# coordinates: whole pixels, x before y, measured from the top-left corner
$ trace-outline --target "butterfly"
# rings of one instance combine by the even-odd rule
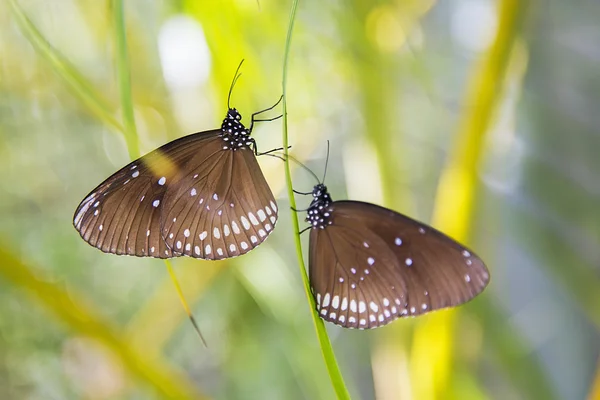
[[[489,273],[483,261],[472,251],[434,228],[391,210],[370,203],[355,201],[333,201],[325,184],[319,183],[308,193],[295,192],[301,194],[312,194],[313,199],[307,210],[306,221],[310,223],[309,254],[309,280],[319,316],[323,319],[346,328],[370,329],[382,326],[402,317],[416,316],[439,309],[456,306],[469,301],[483,291],[489,281]]]
[[[77,207],[73,220],[74,226],[86,242],[106,253],[144,257],[168,258],[182,256],[214,260],[243,255],[261,244],[272,232],[278,217],[278,208],[274,197],[258,164],[256,142],[250,135],[255,122],[272,120],[257,120],[256,116],[275,107],[279,102],[267,109],[253,114],[249,129],[242,124],[240,112],[228,105],[228,110],[220,128],[182,137],[166,144],[121,168],[92,191]],[[229,93],[239,76],[237,71]]]

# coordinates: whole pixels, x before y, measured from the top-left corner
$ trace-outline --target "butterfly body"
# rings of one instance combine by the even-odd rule
[[[459,305],[473,298],[484,289],[489,280],[489,274],[483,262],[471,251],[437,230],[393,211],[373,204],[355,201],[332,201],[324,185],[320,184],[313,189],[313,197],[306,219],[312,226],[310,235],[309,266],[310,281],[318,312],[323,319],[348,328],[366,329],[380,327],[401,317],[415,316],[439,309]]]
[[[214,260],[238,256],[246,253],[262,243],[272,231],[277,218],[277,207],[273,196],[256,160],[256,142],[250,137],[251,131],[241,123],[241,116],[236,109],[230,108],[220,129],[191,134],[168,143],[123,167],[92,191],[76,210],[73,223],[83,239],[104,252],[145,257],[167,258],[185,255],[193,257]]]

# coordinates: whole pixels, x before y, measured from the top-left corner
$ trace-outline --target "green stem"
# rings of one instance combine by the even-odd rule
[[[316,305],[311,292],[309,280],[302,254],[302,249],[299,231],[299,225],[292,183],[288,154],[288,124],[287,101],[287,76],[292,34],[299,0],[293,0],[292,3],[284,53],[282,88],[283,94],[283,144],[285,156],[284,165],[288,196],[290,202],[292,226],[294,232],[296,253],[306,295],[323,357],[334,389],[338,399],[350,399],[349,393],[346,387],[338,365],[328,336],[323,322],[316,312]]]
[[[122,114],[125,130],[125,137],[130,158],[133,159],[139,158],[140,154],[134,115],[131,90],[129,61],[127,48],[126,31],[124,17],[123,4],[122,0],[113,0],[113,10],[116,53],[117,77],[122,110]]]

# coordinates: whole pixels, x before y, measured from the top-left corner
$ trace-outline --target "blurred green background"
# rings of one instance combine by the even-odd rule
[[[356,399],[600,399],[597,373],[600,332],[600,130],[600,5],[597,1],[429,0],[299,2],[287,78],[291,153],[322,174],[327,138],[332,142],[327,184],[334,199],[352,198],[381,204],[435,225],[474,248],[490,267],[491,283],[481,296],[459,309],[401,321],[371,332],[346,330],[326,324],[349,393]],[[317,342],[296,260],[282,162],[265,156],[259,161],[280,205],[278,228],[265,244],[241,259],[213,263],[184,258],[172,263],[209,346],[204,348],[189,323],[162,261],[105,255],[82,241],[72,225],[73,210],[90,190],[129,160],[123,117],[124,64],[120,64],[118,14],[112,1],[3,0],[0,7],[0,399],[146,399],[175,398],[262,399],[329,399],[335,396]],[[143,153],[179,136],[217,127],[225,114],[227,91],[239,60],[246,59],[231,101],[248,120],[251,113],[272,105],[281,94],[282,66],[290,3],[272,0],[153,1],[131,0],[124,7],[132,102],[138,136],[126,136]],[[253,134],[263,152],[282,145],[281,120],[257,125]],[[292,164],[295,189],[309,191],[315,181]],[[299,209],[308,205],[308,198],[297,198]]]

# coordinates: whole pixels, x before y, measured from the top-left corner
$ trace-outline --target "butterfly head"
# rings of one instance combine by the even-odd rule
[[[234,108],[229,108],[226,117],[223,121],[221,128],[223,140],[225,141],[224,149],[236,150],[244,147],[254,145],[254,139],[250,137],[251,131],[244,126],[241,122],[241,114]]]
[[[329,219],[331,211],[330,206],[332,200],[325,185],[320,183],[315,185],[312,192],[313,199],[307,211],[306,221],[310,223],[313,228],[318,228],[323,229],[332,222]]]

